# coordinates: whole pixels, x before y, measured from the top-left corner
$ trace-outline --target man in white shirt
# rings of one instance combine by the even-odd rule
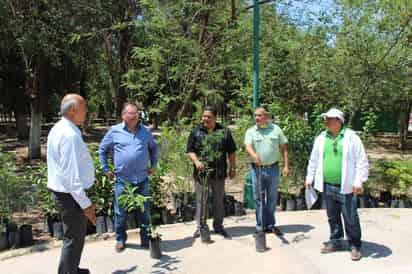
[[[60,261],[58,269],[58,274],[84,274],[91,273],[86,269],[80,269],[79,265],[84,243],[86,232],[88,218],[94,225],[96,221],[95,206],[86,195],[85,190],[91,187],[94,181],[94,167],[92,159],[86,145],[82,139],[81,132],[77,126],[83,124],[86,118],[87,108],[85,100],[79,95],[75,94],[68,94],[63,99],[61,103],[61,120],[55,124],[49,133],[48,137],[47,146],[48,187],[59,208],[63,224],[64,234],[63,243]]]
[[[307,170],[306,187],[312,187],[313,182],[316,189],[323,193],[326,204],[326,208],[330,230],[330,241],[321,248],[321,253],[329,253],[342,249],[343,229],[341,214],[343,216],[346,234],[351,250],[351,259],[356,261],[361,259],[361,230],[357,208],[357,199],[356,195],[362,193],[362,185],[368,178],[368,160],[361,140],[354,131],[348,128],[344,127],[344,114],[340,110],[332,108],[327,113],[321,114],[324,117],[327,130],[322,132],[316,139],[311,154]]]

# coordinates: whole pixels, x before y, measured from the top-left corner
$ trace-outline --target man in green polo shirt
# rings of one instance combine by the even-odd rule
[[[361,259],[361,230],[357,208],[357,199],[356,195],[361,193],[362,189],[362,185],[368,178],[368,160],[362,143],[360,139],[353,130],[344,127],[344,113],[337,109],[333,108],[321,115],[325,118],[326,131],[322,132],[316,139],[311,154],[307,170],[306,187],[311,188],[313,183],[315,188],[324,194],[327,215],[330,228],[330,241],[322,246],[321,253],[329,253],[342,249],[342,241],[344,234],[341,215],[343,217],[346,235],[351,249],[351,259],[356,261]]]
[[[256,125],[248,129],[245,135],[245,144],[247,152],[252,159],[251,169],[254,197],[256,205],[256,219],[257,223],[256,228],[258,232],[262,231],[274,233],[277,235],[282,235],[282,233],[275,225],[275,212],[278,194],[279,176],[279,166],[278,164],[281,159],[281,154],[283,155],[284,163],[283,176],[289,176],[289,166],[287,146],[287,140],[282,130],[276,125],[270,122],[270,114],[262,107],[258,107],[255,112],[255,117]],[[262,201],[257,187],[258,179],[260,179],[260,185],[265,194],[266,201]],[[258,213],[262,211],[262,216]]]

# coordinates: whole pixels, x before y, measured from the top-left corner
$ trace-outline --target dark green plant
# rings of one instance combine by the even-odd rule
[[[122,193],[119,197],[119,205],[123,208],[128,212],[132,212],[136,210],[141,210],[143,213],[145,210],[145,202],[153,198],[150,196],[144,196],[138,193],[137,194],[138,187],[134,187],[128,182]],[[158,219],[160,219],[160,213],[152,213],[150,217],[150,223],[148,227],[148,233],[151,238],[160,238],[161,235],[158,233],[156,231],[158,227],[156,224]]]
[[[162,207],[167,205],[169,197],[168,193],[170,192],[169,185],[165,180],[165,176],[167,176],[169,172],[169,168],[168,163],[161,159],[158,161],[157,168],[155,173],[149,177],[149,185],[150,189],[151,205],[158,207]]]
[[[96,149],[91,149],[93,151],[92,156],[94,164],[95,172],[95,181],[92,187],[86,191],[88,195],[97,208],[95,213],[99,216],[113,216],[114,194],[114,180],[109,178],[101,169],[100,163]],[[109,160],[109,167],[112,171],[113,165],[111,160]]]
[[[31,195],[32,191],[30,181],[26,180],[24,176],[19,176],[19,172],[16,165],[16,160],[11,154],[0,151],[0,223],[4,220],[10,220],[14,212],[20,211],[27,210],[32,203],[32,199]]]
[[[161,187],[162,195],[170,195],[175,192],[188,192],[192,190],[193,185],[189,179],[192,175],[192,165],[186,154],[186,147],[191,125],[185,125],[184,123],[180,122],[173,125],[168,122],[164,122],[161,127],[161,135],[159,138],[159,164],[160,173],[164,173],[161,170],[163,164],[167,169],[167,174],[161,175],[162,176],[166,175],[166,177],[162,177]],[[152,194],[156,196],[156,193]]]
[[[140,209],[138,210],[144,211],[144,203],[151,197],[144,196],[140,194],[137,193],[138,189],[138,187],[133,185],[127,182],[123,192],[122,193],[119,197],[119,203],[120,207],[124,208],[127,212],[131,212]]]
[[[29,172],[28,179],[32,182],[34,186],[37,205],[44,214],[44,215],[49,217],[53,219],[59,219],[60,216],[54,200],[53,199],[50,192],[47,187],[47,167],[45,163],[40,163],[39,167],[29,167],[28,172]]]
[[[405,197],[412,186],[412,161],[400,160],[379,160],[376,165],[375,170],[379,179],[383,185],[386,190],[390,192],[395,197]]]

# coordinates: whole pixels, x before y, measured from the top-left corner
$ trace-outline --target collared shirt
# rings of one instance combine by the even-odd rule
[[[86,196],[85,189],[92,187],[94,180],[94,164],[87,147],[82,138],[79,128],[71,121],[63,117],[60,121],[55,124],[49,133],[47,143],[47,160],[48,180],[47,187],[52,190],[58,192],[70,193],[82,209],[89,207],[91,203],[90,199]]]
[[[287,139],[281,129],[277,125],[270,123],[267,127],[261,128],[256,125],[250,128],[246,131],[244,145],[250,144],[260,158],[263,165],[268,165],[273,164],[280,161],[281,157],[279,146],[287,143]]]
[[[102,170],[105,172],[109,171],[108,160],[108,153],[110,152],[112,156],[114,165],[114,172],[117,178],[134,184],[143,182],[148,176],[149,159],[152,167],[156,167],[157,163],[158,152],[157,145],[152,134],[149,129],[148,129],[140,123],[138,125],[135,134],[129,131],[125,123],[121,123],[111,127],[102,140],[98,150]]]
[[[343,137],[344,139],[345,128],[342,128],[336,137],[333,137],[330,132],[327,132],[324,146],[323,165],[324,181],[333,184],[337,184],[337,185],[341,184],[343,151],[342,146]]]
[[[230,130],[223,127],[220,124],[216,123],[214,130],[210,132],[202,125],[200,125],[191,131],[191,133],[188,139],[186,153],[195,153],[199,160],[205,164],[209,168],[208,177],[213,178],[215,177],[220,178],[225,178],[227,175],[227,154],[231,154],[236,152],[236,146],[231,134]],[[198,171],[194,165],[194,176],[198,176]]]
[[[367,181],[368,177],[368,160],[361,140],[352,129],[346,128],[342,143],[342,167],[341,190],[341,194],[348,194],[353,192],[353,186],[362,187],[363,182]],[[314,182],[314,187],[321,192],[323,192],[324,183],[323,160],[326,132],[322,132],[315,140],[307,168],[307,172],[306,181],[310,183]]]

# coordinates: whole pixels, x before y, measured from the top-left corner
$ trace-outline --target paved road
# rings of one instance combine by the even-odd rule
[[[412,209],[362,209],[360,215],[364,238],[363,252],[364,258],[358,262],[351,262],[349,250],[325,255],[319,253],[319,247],[328,237],[328,226],[324,211],[278,212],[277,217],[278,223],[285,236],[281,238],[271,235],[267,236],[268,251],[264,253],[256,253],[254,249],[254,214],[224,219],[227,229],[232,236],[231,240],[224,239],[218,235],[212,235],[214,243],[207,245],[191,239],[195,227],[194,223],[169,225],[161,228],[163,239],[162,247],[164,255],[161,260],[151,259],[147,250],[140,249],[135,231],[130,232],[129,247],[121,254],[114,253],[114,239],[89,242],[86,244],[81,266],[90,268],[93,274],[110,274],[141,273],[164,274],[168,273],[183,274],[266,274],[303,274],[412,274],[411,250],[412,246]],[[0,261],[0,274],[55,274],[60,248],[47,250]]]

